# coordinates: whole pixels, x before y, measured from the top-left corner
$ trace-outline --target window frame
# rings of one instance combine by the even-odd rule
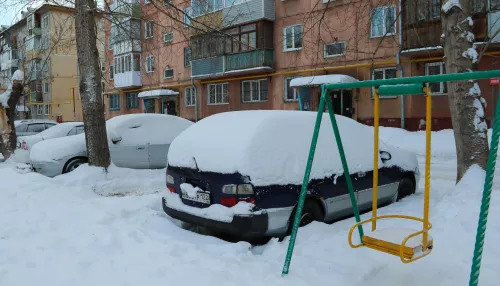
[[[175,75],[174,73],[174,69],[169,67],[165,67],[163,73],[163,79],[173,79]],[[168,77],[165,77],[165,73],[167,70],[171,70],[172,72],[172,76]]]
[[[341,56],[345,56],[346,54],[346,46],[345,41],[339,41],[335,42],[324,44],[324,58],[332,58]],[[341,54],[327,55],[327,46],[334,44],[341,44],[343,45],[343,49]]]
[[[191,47],[185,47],[184,50],[184,67],[191,67]],[[187,55],[187,51],[189,51],[189,60],[187,56]]]
[[[256,103],[267,102],[269,98],[269,85],[268,78],[265,78],[261,79],[245,80],[241,81],[241,102],[244,103]],[[250,83],[250,99],[249,101],[245,100],[244,93],[245,93],[244,86],[245,83]],[[257,83],[258,85],[258,100],[254,100],[252,99],[253,85],[252,83]],[[266,82],[267,86],[266,94],[266,98],[264,101],[262,98],[262,88],[261,90],[262,85],[261,82]]]
[[[42,93],[45,94],[49,94],[50,92],[50,83],[45,81],[45,82],[42,83]]]
[[[298,51],[303,49],[303,29],[302,24],[295,24],[289,26],[283,27],[283,52]],[[301,47],[297,48],[295,46],[295,27],[297,27],[300,26],[301,28]],[[292,28],[292,42],[294,47],[292,48],[287,48],[286,45],[286,31],[288,28]]]
[[[290,81],[295,78],[299,78],[300,77],[285,76],[283,82],[283,98],[285,102],[293,103],[294,102],[299,102],[298,94],[296,88],[293,88],[293,91],[294,99],[288,99],[288,88],[289,88],[288,84],[288,80],[290,80]]]
[[[174,40],[174,33],[172,32],[165,32],[163,35],[163,43],[166,44],[173,44]],[[169,41],[165,41],[165,36],[167,35],[171,35],[170,38],[170,40]]]
[[[186,7],[183,9],[184,13],[184,18],[183,23],[184,21],[184,26],[187,27],[191,25],[192,7],[190,6],[188,7]]]
[[[109,80],[114,80],[114,65],[109,65]]]
[[[153,55],[148,55],[150,56],[146,56],[146,68],[145,72],[148,73],[153,73],[155,70],[155,65],[154,60],[155,62],[155,56]]]
[[[426,75],[430,75],[429,72],[429,67],[434,66],[439,66],[440,68],[440,74],[444,74],[445,70],[445,63],[443,62],[430,62],[425,64],[425,73]],[[437,96],[447,95],[448,93],[445,87],[446,83],[447,82],[438,82],[440,85],[440,91],[438,92],[432,92],[432,89],[431,91],[431,95],[439,95]],[[429,84],[427,82],[427,87],[430,88]]]
[[[207,105],[225,105],[229,104],[229,82],[224,82],[226,83],[222,83],[208,84],[207,89],[208,98],[207,99]],[[215,87],[215,97],[214,95],[215,100],[212,104],[210,101],[211,97],[210,93],[212,85],[213,86]],[[217,102],[217,86],[221,86],[221,97],[222,101],[221,102]],[[224,102],[224,94],[226,94],[227,102]]]
[[[51,106],[50,104],[46,104],[44,105],[43,106],[43,111],[44,115],[50,115]]]
[[[184,103],[185,107],[194,107],[196,106],[197,96],[196,97],[197,90],[195,86],[188,86],[184,88]],[[190,90],[189,95],[189,96],[191,99],[191,104],[188,104],[188,90]]]
[[[144,39],[153,39],[154,37],[154,21],[152,20],[145,22],[145,28]],[[149,35],[149,29],[151,30],[151,35]],[[150,27],[148,30],[148,24]]]
[[[386,67],[376,68],[372,69],[371,75],[371,79],[374,80],[375,80],[375,72],[379,71],[383,71],[383,78],[381,79],[387,79],[386,76],[386,70],[395,70],[396,72],[396,76],[393,78],[397,78],[397,74],[398,70],[396,66],[392,66],[390,67]],[[381,97],[379,96],[380,99],[384,99],[397,98],[397,96],[385,96]],[[374,98],[375,90],[375,88],[371,88],[372,93],[371,96],[372,100]]]
[[[397,34],[396,21],[397,23],[396,13],[396,9],[395,5],[386,5],[388,6],[383,6],[375,7],[371,10],[370,19],[370,38],[378,38],[388,36],[392,36],[396,34]],[[373,12],[378,9],[382,9],[382,20],[383,30],[381,35],[374,35],[373,32],[373,23],[374,25]],[[387,32],[386,21],[386,11],[391,8],[392,8],[393,14],[395,21],[393,26],[394,28],[394,32],[390,33]]]
[[[125,94],[126,100],[126,108],[127,110],[134,109],[139,109],[140,105],[138,96],[138,92],[129,92]],[[133,99],[132,101],[129,99]],[[133,105],[131,104],[134,103]]]
[[[109,110],[112,111],[119,111],[121,106],[120,94],[110,94],[109,97]],[[116,105],[117,103],[117,107]]]

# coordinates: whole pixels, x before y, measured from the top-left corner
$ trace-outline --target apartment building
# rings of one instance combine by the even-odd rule
[[[15,70],[20,69],[24,71],[26,84],[25,93],[18,106],[19,118],[41,118],[55,120],[59,118],[63,121],[83,121],[81,103],[78,88],[78,76],[74,19],[74,9],[70,7],[43,4],[37,8],[32,8],[22,12],[22,19],[9,27],[5,27],[0,33],[0,83],[2,87],[7,86]],[[101,42],[102,60],[104,64],[104,20],[96,19],[101,31],[97,32]]]
[[[106,25],[107,57],[113,61],[108,68],[109,83],[105,98],[107,118],[127,113],[148,112],[173,114],[195,121],[219,112],[260,109],[299,110],[298,93],[306,110],[318,110],[320,86],[307,86],[296,89],[289,87],[292,78],[339,74],[362,80],[444,73],[443,50],[440,44],[440,0],[318,1],[274,0],[207,0],[185,1],[179,0],[163,1],[113,0],[111,10],[128,9],[133,15]],[[425,127],[425,100],[420,95],[401,98],[384,98],[380,103],[382,125],[417,130]],[[479,70],[495,68],[494,56],[499,53],[496,36],[491,39],[500,26],[496,24],[500,7],[495,0],[476,0],[474,7],[474,30],[478,47],[486,41],[491,41],[478,66]],[[362,89],[332,91],[330,95],[336,112],[367,124],[373,124],[372,89]],[[441,83],[430,86],[434,94],[433,129],[451,128],[451,123],[445,85]],[[492,118],[495,88],[490,86],[488,81],[480,81],[480,86],[489,106],[486,114],[488,121]]]

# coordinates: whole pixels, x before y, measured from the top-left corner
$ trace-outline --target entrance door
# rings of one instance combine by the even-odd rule
[[[144,99],[145,114],[146,113],[155,113],[155,100],[154,98],[152,99]]]
[[[352,118],[354,111],[353,113],[352,102],[352,90],[333,90],[329,92],[330,98],[331,98],[334,111],[335,114],[341,115]]]
[[[163,112],[168,114],[168,115],[172,115],[177,116],[176,106],[176,102],[175,99],[173,100],[164,101]],[[166,112],[165,111],[166,109]]]

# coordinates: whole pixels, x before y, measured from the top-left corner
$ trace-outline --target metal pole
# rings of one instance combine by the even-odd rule
[[[432,99],[431,92],[429,88],[423,88],[426,95],[426,141],[425,174],[424,204],[423,227],[423,253],[427,250],[428,235],[429,219],[430,183],[431,156],[431,148],[432,114]]]
[[[378,171],[379,139],[379,101],[380,101],[378,89],[375,89],[374,96],[374,127],[373,162],[373,176],[372,211],[372,231],[376,230],[377,209],[378,203]]]

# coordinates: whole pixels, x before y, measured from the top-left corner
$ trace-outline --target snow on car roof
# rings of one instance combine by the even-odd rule
[[[227,174],[238,172],[249,177],[254,185],[263,186],[274,184],[301,184],[306,165],[317,112],[295,111],[261,110],[259,111],[241,111],[221,113],[205,118],[192,126],[177,137],[170,146],[168,157],[169,165]],[[346,155],[351,173],[373,170],[373,132],[371,128],[343,116],[336,116],[341,134]],[[328,113],[324,113],[320,130],[316,153],[310,179],[321,179],[335,174],[339,175],[343,173],[341,162]],[[388,148],[398,154],[392,164],[401,164],[405,169],[414,170],[416,166],[416,158],[405,155],[403,151],[394,150],[381,142],[380,149]]]
[[[154,144],[170,144],[177,135],[193,124],[193,122],[180,117],[170,115],[158,114],[130,114],[126,115],[120,115],[107,120],[106,124],[109,140],[112,137],[119,137],[123,140],[119,142],[130,144],[143,144],[147,143]]]
[[[37,134],[39,134],[45,140],[59,137],[66,136],[72,129],[73,128],[77,126],[83,126],[84,122],[66,122],[64,123],[58,124],[43,131]]]

